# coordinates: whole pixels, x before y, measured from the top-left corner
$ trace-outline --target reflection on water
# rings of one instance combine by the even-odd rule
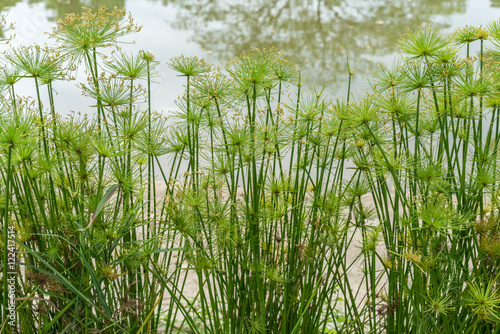
[[[175,20],[166,22],[174,29],[191,32],[191,41],[220,61],[225,61],[253,48],[266,48],[275,47],[295,62],[306,78],[317,86],[326,85],[328,91],[332,92],[343,86],[346,79],[346,57],[357,63],[357,72],[364,77],[375,67],[374,63],[394,53],[396,40],[404,32],[430,22],[436,23],[445,28],[449,26],[451,15],[465,12],[468,0],[273,0],[80,0],[27,0],[29,4],[43,3],[49,14],[49,18],[62,17],[69,12],[79,12],[83,6],[96,8],[103,5],[122,8],[151,4],[164,5],[169,12],[175,12]],[[1,0],[0,11],[15,5],[23,0]],[[138,23],[148,24],[148,15],[132,13]],[[500,6],[500,0],[490,0],[490,6]],[[158,35],[159,30],[153,32]]]
[[[83,6],[84,7],[89,7],[94,9],[104,5],[112,9],[115,5],[118,8],[125,8],[125,0],[54,0],[28,0],[28,3],[31,4],[44,3],[46,9],[51,11],[52,19],[64,17],[67,13],[80,13]],[[0,3],[0,11],[4,11],[6,9],[15,5],[20,2],[24,2],[21,0],[2,0]]]
[[[218,59],[226,60],[254,47],[265,48],[275,47],[294,61],[299,67],[315,84],[332,86],[346,79],[346,56],[358,60],[358,69],[363,73],[374,66],[369,58],[392,54],[395,50],[395,42],[402,33],[409,29],[413,29],[426,23],[435,15],[444,16],[464,12],[466,7],[466,0],[444,1],[429,0],[413,1],[404,0],[388,1],[367,0],[363,1],[341,0],[265,0],[243,1],[213,0],[163,0],[164,4],[174,3],[179,9],[178,19],[175,23],[175,28],[195,31],[194,40],[203,48],[214,53]],[[441,26],[447,27],[446,19],[442,19]]]

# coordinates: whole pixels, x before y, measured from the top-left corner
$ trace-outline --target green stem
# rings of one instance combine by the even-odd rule
[[[9,252],[9,218],[10,192],[10,185],[12,177],[11,161],[12,155],[12,143],[10,143],[8,147],[7,158],[7,172],[5,194],[5,211],[3,217],[3,259],[3,281],[4,285],[3,290],[3,303],[4,315],[3,319],[7,319],[7,314],[9,314],[8,305],[8,300],[9,296],[8,291],[8,281],[7,277],[9,277],[8,272],[9,272],[8,267],[9,268],[8,254],[14,252]]]

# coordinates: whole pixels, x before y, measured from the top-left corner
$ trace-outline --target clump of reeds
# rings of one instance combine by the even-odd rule
[[[123,10],[88,10],[56,22],[53,47],[30,46],[10,49],[2,57],[10,63],[0,69],[1,106],[0,123],[0,214],[2,218],[2,328],[5,332],[40,333],[150,333],[331,333],[498,332],[498,263],[500,255],[498,161],[500,119],[497,57],[500,46],[500,23],[494,22],[484,28],[465,27],[449,37],[432,26],[404,35],[398,44],[405,54],[392,69],[380,68],[372,82],[373,92],[358,100],[329,100],[321,90],[303,94],[300,72],[276,50],[253,50],[217,68],[198,58],[176,57],[168,65],[186,79],[186,91],[172,120],[151,110],[151,86],[157,62],[150,52],[132,54],[118,50],[107,59],[105,49],[116,47],[120,36],[140,30]],[[69,80],[80,67],[89,78],[81,87],[97,111],[92,115],[65,115],[55,106],[53,80]],[[16,326],[8,326],[8,253],[16,250]],[[32,82],[37,96],[21,98],[14,89],[20,80]],[[189,298],[185,286],[193,274],[199,284],[194,298]],[[352,269],[365,273],[360,283],[349,278]],[[480,43],[478,58],[470,56],[470,43]],[[10,245],[7,231],[15,229],[15,248]],[[164,182],[165,196],[157,196],[157,182]],[[460,45],[466,45],[466,58],[460,59]],[[358,250],[354,261],[346,256],[354,248]],[[354,72],[347,66],[349,87]]]

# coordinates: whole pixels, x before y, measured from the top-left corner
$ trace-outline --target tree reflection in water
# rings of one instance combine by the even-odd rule
[[[68,13],[80,13],[83,7],[87,7],[95,9],[101,6],[107,6],[108,8],[112,8],[116,7],[121,9],[125,7],[125,0],[28,0],[27,3],[30,4],[44,3],[46,9],[51,11],[49,12],[51,19],[62,18]],[[14,6],[18,3],[23,2],[22,0],[0,0],[0,11],[4,11],[10,7]]]
[[[347,55],[353,62],[358,61],[357,72],[364,76],[375,67],[371,59],[393,54],[396,49],[395,43],[399,36],[406,31],[430,22],[437,23],[444,27],[448,26],[447,16],[465,12],[467,0],[438,1],[434,0],[238,0],[130,0],[135,1],[149,1],[171,6],[177,13],[173,28],[193,31],[192,40],[222,62],[254,48],[268,48],[275,47],[296,63],[306,77],[317,86],[327,85],[329,91],[333,91],[344,85],[346,80],[346,61]],[[80,12],[83,6],[95,8],[105,5],[111,9],[115,6],[122,8],[128,4],[124,0],[29,0],[29,4],[44,2],[47,9],[51,9],[53,18],[61,17],[70,12]],[[20,0],[3,0],[0,5],[0,11],[21,1]],[[135,17],[138,23],[147,24],[147,18]],[[492,0],[492,5],[500,0]]]
[[[399,36],[406,31],[430,22],[437,23],[442,27],[448,27],[446,16],[465,12],[467,0],[446,1],[426,0],[415,1],[401,0],[252,0],[231,1],[227,0],[164,0],[163,4],[175,4],[179,9],[178,19],[175,23],[175,28],[195,31],[193,39],[203,48],[214,53],[216,58],[226,60],[250,49],[275,47],[296,63],[306,76],[316,85],[325,85],[334,90],[346,82],[346,57],[358,60],[357,70],[362,73],[367,73],[374,65],[370,58],[390,55],[396,50],[395,43]]]

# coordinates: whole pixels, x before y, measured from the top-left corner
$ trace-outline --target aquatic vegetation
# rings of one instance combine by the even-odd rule
[[[69,16],[57,23],[50,48],[35,46],[12,48],[4,56],[11,64],[0,70],[0,195],[2,279],[1,331],[31,333],[409,333],[417,332],[482,333],[498,331],[500,242],[499,159],[500,124],[498,64],[485,55],[499,53],[498,22],[489,23],[487,29],[467,27],[448,37],[432,25],[404,35],[398,43],[404,54],[391,70],[381,67],[371,83],[373,91],[362,98],[330,99],[320,90],[304,93],[301,73],[276,50],[252,50],[217,68],[198,58],[176,57],[167,62],[170,68],[186,79],[186,91],[173,115],[162,115],[151,109],[153,79],[158,61],[150,52],[129,53],[116,48],[112,57],[105,57],[100,49],[119,44],[119,36],[139,30],[123,11],[102,9]],[[63,113],[55,107],[53,80],[69,80],[82,66],[88,78],[80,87],[95,109],[95,114]],[[36,87],[36,97],[17,96],[15,89],[19,81],[28,81]],[[469,44],[480,43],[479,58],[469,55]],[[345,74],[349,92],[354,68],[347,63]],[[467,47],[467,56],[461,60],[459,45]],[[353,271],[361,275],[361,281],[353,279]]]

